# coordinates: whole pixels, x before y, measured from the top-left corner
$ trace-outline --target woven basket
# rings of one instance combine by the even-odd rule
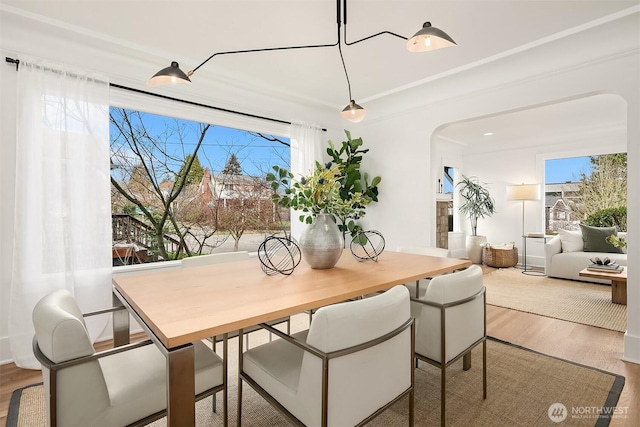
[[[512,267],[516,265],[518,261],[518,251],[514,244],[513,249],[501,249],[492,247],[487,242],[483,249],[483,260],[484,264],[493,267],[503,268],[504,267]]]

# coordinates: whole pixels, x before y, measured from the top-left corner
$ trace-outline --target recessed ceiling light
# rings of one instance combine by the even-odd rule
[[[487,132],[482,135],[484,136],[492,136],[493,134],[493,132]]]

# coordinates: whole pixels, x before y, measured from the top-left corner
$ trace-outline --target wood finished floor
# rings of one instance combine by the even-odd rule
[[[610,422],[612,427],[636,427],[640,425],[640,365],[625,362],[620,359],[623,351],[623,333],[573,323],[493,306],[488,306],[487,314],[488,332],[490,336],[547,354],[622,375],[626,378],[625,385],[618,404],[619,408],[627,408],[626,418],[615,418]],[[34,383],[42,381],[40,371],[18,369],[14,364],[0,365],[0,426],[5,425],[9,401],[13,390]]]

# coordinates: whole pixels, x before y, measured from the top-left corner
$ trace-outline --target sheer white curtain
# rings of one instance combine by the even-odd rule
[[[111,226],[109,136],[109,84],[105,78],[40,60],[21,58],[18,74],[15,222],[9,316],[9,334],[11,351],[16,365],[26,368],[40,368],[30,349],[33,333],[31,314],[34,306],[41,297],[55,289],[67,289],[74,294],[82,310],[89,311],[109,307],[111,303]],[[108,324],[104,315],[88,322],[89,332],[94,340]]]
[[[291,124],[290,138],[291,150],[291,171],[296,179],[299,179],[301,175],[305,176],[310,174],[314,169],[316,160],[322,162],[322,130],[320,126],[301,122]],[[292,211],[291,226],[291,233],[294,238],[299,239],[305,225],[298,220],[298,215]]]

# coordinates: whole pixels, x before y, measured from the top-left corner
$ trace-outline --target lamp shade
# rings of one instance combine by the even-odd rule
[[[422,29],[421,29],[412,37],[407,41],[406,48],[411,52],[425,52],[456,45],[455,41],[447,34],[438,28],[432,27],[430,22],[425,22]]]
[[[344,119],[355,123],[359,122],[363,120],[366,114],[366,110],[355,102],[354,100],[351,100],[349,104],[342,110],[341,115]]]
[[[147,82],[147,86],[157,86],[165,84],[174,83],[191,83],[191,82],[187,74],[182,71],[179,67],[178,62],[173,61],[170,66],[163,69],[158,72]]]
[[[520,185],[511,185],[507,186],[507,200],[540,200],[541,195],[540,186],[539,184],[524,184]]]

